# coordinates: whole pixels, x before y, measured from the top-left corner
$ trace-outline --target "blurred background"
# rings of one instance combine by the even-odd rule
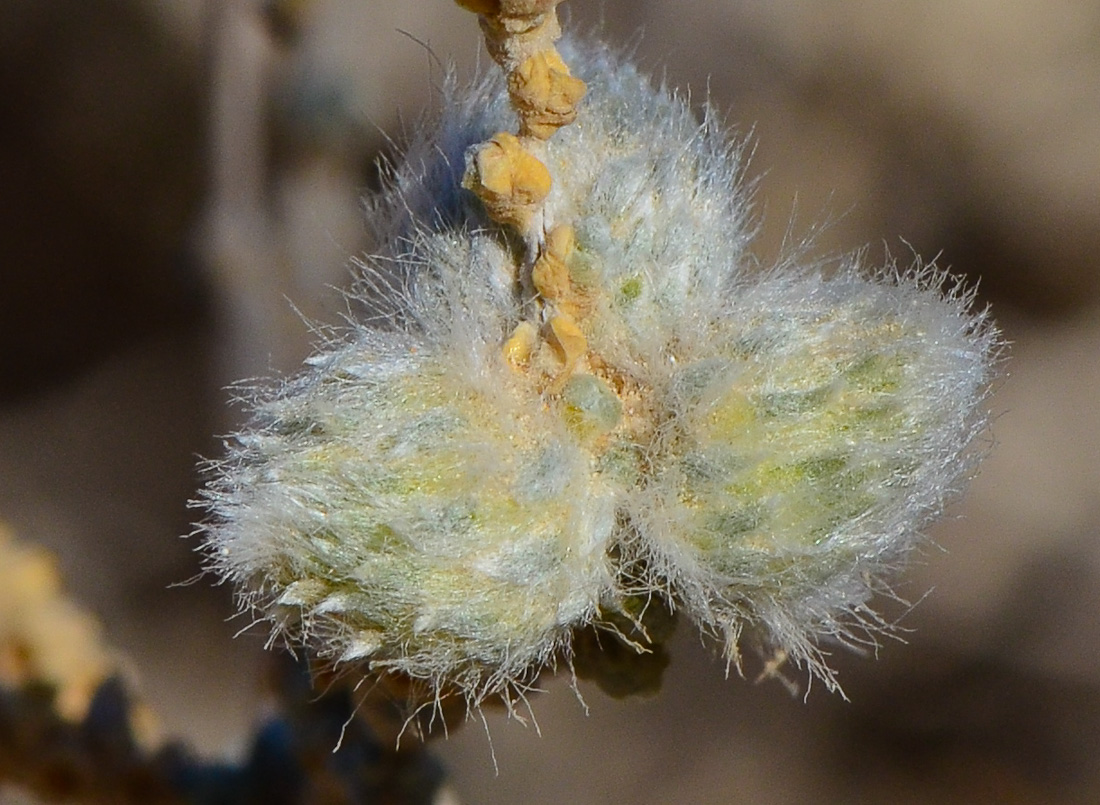
[[[786,239],[816,233],[814,252],[832,254],[866,246],[870,262],[918,253],[976,281],[1012,347],[994,395],[993,451],[964,500],[932,532],[933,543],[901,580],[900,593],[921,603],[904,617],[905,641],[884,644],[877,659],[838,653],[835,660],[848,701],[818,688],[792,698],[780,683],[730,679],[683,623],[660,695],[620,703],[581,683],[588,714],[564,679],[534,703],[542,733],[489,713],[492,746],[476,720],[435,745],[464,803],[1096,802],[1100,774],[1100,5],[1093,0],[819,0],[811,5],[793,0],[572,0],[562,6],[567,25],[631,50],[642,67],[701,102],[708,94],[738,135],[752,139],[761,261],[773,259]],[[3,0],[0,11],[0,404],[0,522],[55,551],[75,597],[101,617],[111,641],[123,650],[166,735],[181,736],[207,755],[233,757],[261,713],[262,633],[239,636],[229,589],[184,583],[199,571],[190,532],[199,456],[214,457],[243,414],[228,404],[231,381],[293,371],[310,351],[308,320],[336,319],[352,256],[369,249],[359,199],[379,183],[374,160],[431,108],[447,62],[465,76],[487,66],[475,20],[448,0]]]

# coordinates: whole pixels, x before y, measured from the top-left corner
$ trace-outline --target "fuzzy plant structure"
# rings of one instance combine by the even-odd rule
[[[783,656],[832,683],[821,641],[871,639],[879,623],[870,602],[974,469],[1000,337],[970,293],[936,267],[866,269],[855,256],[827,269],[790,260],[762,269],[749,254],[753,225],[741,149],[706,110],[701,123],[685,100],[653,84],[611,50],[586,40],[552,48],[556,37],[524,18],[520,39],[489,3],[473,3],[502,72],[466,89],[449,82],[438,118],[424,125],[368,210],[381,250],[358,265],[351,320],[328,337],[298,376],[249,393],[254,418],[210,469],[202,530],[208,566],[238,586],[241,602],[271,624],[274,633],[341,667],[412,681],[431,697],[459,694],[472,706],[489,696],[520,696],[545,668],[569,663],[575,635],[594,628],[621,631],[623,616],[641,626],[646,601],[683,612],[737,664],[742,643]]]

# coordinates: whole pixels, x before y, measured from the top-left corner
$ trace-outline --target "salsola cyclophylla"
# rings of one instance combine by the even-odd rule
[[[431,697],[457,692],[474,706],[488,696],[521,694],[546,667],[570,662],[576,635],[633,623],[637,650],[646,650],[645,607],[656,605],[684,613],[737,663],[742,643],[782,654],[833,684],[819,641],[866,639],[878,627],[870,600],[973,470],[999,336],[972,296],[935,267],[866,271],[854,257],[829,272],[788,262],[767,271],[755,267],[748,251],[752,225],[740,154],[708,111],[700,124],[684,100],[656,87],[602,45],[571,41],[558,50],[557,0],[459,0],[479,14],[491,54],[504,70],[469,89],[448,88],[441,115],[419,134],[368,211],[383,247],[360,267],[352,297],[361,315],[320,347],[299,376],[253,394],[254,420],[231,441],[205,490],[204,546],[210,568],[238,585],[241,600],[282,635],[341,667],[411,679]]]

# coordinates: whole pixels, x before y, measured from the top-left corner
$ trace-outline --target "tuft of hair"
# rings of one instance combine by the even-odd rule
[[[201,503],[210,515],[200,527],[208,568],[238,586],[241,603],[282,638],[344,668],[406,677],[435,698],[457,691],[474,708],[490,695],[521,699],[541,671],[569,658],[576,630],[602,627],[600,611],[628,611],[627,596],[660,595],[724,643],[727,659],[737,663],[743,635],[807,668],[834,686],[819,641],[870,641],[883,624],[868,605],[977,465],[976,436],[986,424],[984,404],[1000,344],[999,334],[968,292],[934,266],[866,271],[854,257],[829,275],[816,266],[756,270],[747,250],[753,226],[741,155],[708,109],[700,124],[684,99],[656,87],[603,46],[565,42],[561,50],[588,87],[578,118],[544,146],[554,184],[545,211],[546,224],[570,223],[577,243],[566,267],[588,353],[566,384],[549,384],[503,359],[502,345],[533,308],[520,280],[523,250],[460,185],[466,149],[514,123],[503,81],[495,76],[463,90],[448,80],[440,118],[424,125],[367,209],[382,250],[358,265],[348,325],[322,344],[297,377],[251,393],[252,422],[228,442],[226,458],[213,463]]]
[[[738,663],[740,635],[751,634],[769,650],[778,651],[835,686],[818,642],[822,637],[863,644],[889,628],[867,605],[876,593],[889,593],[887,579],[921,540],[922,531],[961,490],[982,455],[976,438],[988,424],[984,405],[1001,339],[984,310],[974,310],[974,294],[931,265],[866,273],[854,257],[829,277],[816,269],[775,271],[735,286],[721,312],[709,319],[703,339],[679,338],[675,358],[655,371],[652,384],[665,416],[649,462],[657,468],[645,489],[631,497],[630,516],[642,535],[631,544],[651,571],[653,588],[670,587],[703,630],[724,640],[727,659]]]

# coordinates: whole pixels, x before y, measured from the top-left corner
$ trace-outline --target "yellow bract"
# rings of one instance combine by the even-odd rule
[[[477,194],[494,220],[510,225],[523,232],[528,229],[534,217],[549,194],[551,185],[550,173],[544,164],[526,150],[516,136],[503,131],[479,147],[462,185]]]

